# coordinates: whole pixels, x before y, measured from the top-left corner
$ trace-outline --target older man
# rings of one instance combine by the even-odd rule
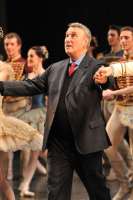
[[[109,146],[110,142],[105,130],[105,124],[101,110],[101,88],[109,85],[106,79],[101,81],[101,87],[95,83],[93,76],[100,65],[94,58],[88,56],[88,50],[91,39],[91,34],[89,29],[84,25],[80,23],[72,23],[68,25],[65,37],[65,51],[69,58],[55,63],[48,67],[44,74],[32,80],[5,82],[0,82],[0,90],[3,95],[9,95],[26,96],[44,93],[48,93],[48,104],[43,149],[48,148],[48,200],[70,200],[71,198],[72,179],[74,170],[76,171],[83,183],[90,197],[90,200],[111,200],[109,190],[106,186],[105,178],[102,171],[102,160],[103,150]]]

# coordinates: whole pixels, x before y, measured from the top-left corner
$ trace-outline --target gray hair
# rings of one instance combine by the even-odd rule
[[[88,39],[88,49],[90,46],[90,44],[92,36],[91,32],[89,28],[83,24],[78,22],[74,22],[69,24],[68,23],[68,27],[76,27],[82,29],[85,33]]]

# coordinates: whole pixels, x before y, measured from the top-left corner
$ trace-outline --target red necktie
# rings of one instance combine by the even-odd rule
[[[71,66],[70,64],[68,72],[69,76],[72,76],[74,72],[77,65],[75,64],[77,63],[71,63]]]

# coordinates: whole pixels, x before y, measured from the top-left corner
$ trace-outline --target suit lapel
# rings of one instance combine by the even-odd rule
[[[86,74],[86,71],[91,70],[91,65],[92,59],[87,55],[86,55],[80,64],[79,67],[75,73],[73,77],[69,87],[66,95],[69,95],[75,87],[79,84],[82,77],[85,72]]]
[[[59,80],[59,97],[61,92],[61,91],[64,81],[66,74],[67,68],[68,70],[69,59],[66,59],[63,64],[63,67],[62,64],[60,69],[58,70],[61,70],[57,73],[60,75]]]

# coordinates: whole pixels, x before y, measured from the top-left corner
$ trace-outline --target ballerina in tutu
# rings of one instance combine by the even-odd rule
[[[37,130],[33,128],[29,125],[22,121],[16,118],[9,116],[4,115],[3,111],[2,110],[2,101],[3,97],[1,95],[0,98],[0,157],[1,155],[0,164],[0,190],[5,196],[7,200],[15,200],[14,192],[13,191],[11,187],[6,178],[5,173],[4,164],[6,159],[6,155],[8,151],[15,151],[25,149],[31,149],[33,153],[36,160],[38,156],[38,152],[42,147],[43,137]],[[0,80],[13,80],[13,75],[14,77],[13,71],[10,65],[6,63],[2,62],[0,62]],[[28,191],[27,187],[25,192],[31,196],[32,196],[32,192]]]

